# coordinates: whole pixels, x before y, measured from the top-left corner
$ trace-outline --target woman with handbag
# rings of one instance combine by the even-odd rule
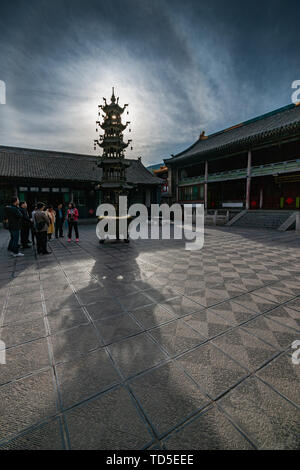
[[[79,214],[78,210],[75,206],[74,203],[70,203],[69,206],[67,213],[68,227],[69,228],[68,235],[68,242],[71,242],[73,227],[75,232],[76,237],[76,241],[78,244],[79,240],[78,222]]]

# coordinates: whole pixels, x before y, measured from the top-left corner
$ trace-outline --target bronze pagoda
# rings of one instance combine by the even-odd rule
[[[104,104],[99,106],[99,111],[98,115],[101,116],[101,109],[104,114],[102,114],[103,122],[97,121],[97,126],[96,131],[99,132],[99,127],[104,131],[94,143],[94,150],[98,146],[103,149],[102,155],[97,158],[97,164],[102,170],[102,176],[98,186],[101,191],[101,203],[111,203],[115,207],[117,220],[119,217],[119,197],[128,195],[133,186],[127,183],[126,171],[131,162],[125,159],[125,154],[127,147],[131,144],[132,140],[124,141],[123,132],[131,122],[122,123],[122,116],[128,106],[126,103],[122,108],[119,104],[119,98],[115,97],[113,87],[110,105],[105,98],[103,98]],[[125,241],[129,241],[128,233],[122,237]],[[117,222],[117,234],[116,238],[119,239],[119,225]],[[104,243],[104,240],[99,241]]]

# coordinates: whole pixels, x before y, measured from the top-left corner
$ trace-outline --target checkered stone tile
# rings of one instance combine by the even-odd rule
[[[187,273],[181,272],[173,272],[168,275],[168,278],[171,284],[172,284],[173,281],[185,281],[187,278]]]
[[[214,407],[203,412],[187,424],[175,431],[167,438],[163,442],[163,449],[178,451],[191,450],[250,450],[254,449],[250,442],[238,431],[224,414]]]
[[[103,301],[90,304],[86,306],[86,309],[91,317],[93,321],[102,320],[100,319],[110,318],[114,316],[118,316],[120,314],[124,312],[124,308],[121,306],[119,302],[115,301],[112,299],[108,300],[110,301]]]
[[[214,313],[211,309],[205,309],[205,310],[195,313],[184,318],[185,322],[200,333],[204,337],[208,339],[216,336],[221,334],[234,326],[232,323],[223,317]]]
[[[4,308],[0,328],[9,347],[9,362],[4,385],[0,385],[0,396],[4,417],[0,414],[0,443],[15,448],[44,448],[48,439],[50,449],[62,447],[57,425],[49,428],[45,425],[54,422],[61,405],[69,421],[64,421],[65,431],[70,434],[71,448],[138,449],[142,448],[191,449],[243,449],[252,444],[260,448],[294,448],[299,445],[299,424],[293,421],[299,409],[298,393],[298,371],[292,363],[292,339],[299,339],[299,313],[295,297],[300,297],[300,241],[293,232],[281,233],[277,231],[244,229],[236,227],[206,227],[205,247],[197,252],[186,252],[183,241],[163,240],[133,241],[128,245],[110,242],[100,247],[93,227],[82,225],[80,246],[59,240],[52,242],[53,256],[36,258],[26,250],[25,258],[13,260],[7,258],[5,232],[0,230],[0,309]],[[241,395],[252,411],[241,418],[233,413],[244,413],[243,405],[239,405],[240,396],[234,395],[232,415],[222,410],[219,403],[237,390],[245,383],[247,387]],[[128,401],[118,394],[110,395],[119,385],[119,380],[127,380],[124,387],[129,389],[129,383],[138,384],[139,398],[131,389]],[[250,394],[245,379],[256,376],[264,393]],[[56,381],[51,367],[51,345],[54,353]],[[50,344],[45,349],[36,343],[42,339]],[[102,341],[101,331],[110,343],[106,349]],[[185,323],[190,316],[197,329]],[[267,325],[252,322],[259,319],[268,320]],[[270,303],[267,297],[271,290],[275,296]],[[31,379],[46,374],[36,383]],[[32,307],[35,303],[41,306],[38,312]],[[106,401],[101,399],[108,394],[113,398]],[[43,310],[43,295],[46,302],[47,311]],[[211,398],[217,398],[218,402],[211,406]],[[205,293],[199,304],[199,292]],[[160,369],[166,372],[156,375],[155,371]],[[145,427],[138,427],[139,418]],[[196,344],[200,336],[204,343]],[[45,437],[37,430],[42,427]]]
[[[253,320],[242,326],[245,330],[253,334],[272,345],[279,350],[286,349],[290,347],[293,342],[299,338],[299,332],[292,329],[276,322],[267,317],[263,316]]]
[[[235,326],[239,325],[247,321],[256,316],[256,313],[232,301],[227,301],[209,308],[209,311],[224,318],[230,325]]]
[[[2,445],[0,443],[0,450],[26,450],[65,450],[65,445],[62,430],[62,426],[59,418],[52,421],[34,428],[28,432],[23,433],[19,436],[7,442]]]
[[[142,329],[132,317],[128,314],[123,314],[115,317],[103,319],[94,323],[102,339],[104,344],[107,345],[114,342],[127,337],[140,333]]]
[[[123,308],[127,310],[128,311],[133,311],[134,309],[154,303],[154,301],[147,295],[147,291],[143,292],[136,293],[125,296],[120,298],[119,300]]]
[[[17,381],[12,382],[0,387],[0,401],[1,405],[0,422],[0,442],[5,440],[50,417],[57,413],[56,400],[54,384],[54,378],[51,369],[43,372],[29,376]]]
[[[67,330],[75,326],[82,324],[87,324],[89,321],[81,307],[77,308],[67,308],[57,311],[48,314],[46,318],[48,323],[51,335],[56,333],[60,331]]]
[[[279,279],[279,277],[271,274],[268,272],[264,272],[266,273],[259,272],[261,273],[257,273],[257,277],[262,281],[265,283],[268,283],[272,281],[278,281]]]
[[[54,296],[50,298],[45,300],[46,305],[47,313],[51,313],[57,311],[68,308],[78,308],[80,305],[76,298],[74,294],[70,295],[58,296]]]
[[[39,288],[38,290],[27,294],[26,296],[22,295],[11,295],[8,297],[7,306],[8,309],[14,309],[19,311],[24,309],[25,306],[31,305],[36,303],[41,302],[41,294]]]
[[[102,344],[96,333],[96,329],[92,325],[88,324],[89,325],[83,325],[77,326],[69,330],[57,333],[51,336],[51,340],[52,344],[55,363],[70,361],[76,356],[85,354],[94,349],[99,348]]]
[[[11,324],[0,329],[0,338],[5,344],[7,348],[19,345],[28,342],[36,340],[46,336],[46,331],[43,318],[42,317],[37,319],[23,323]]]
[[[300,295],[299,297],[287,303],[286,306],[290,308],[294,309],[298,311],[300,311]]]
[[[148,298],[149,297],[153,302],[157,303],[160,303],[166,301],[167,301],[173,298],[178,297],[178,292],[172,288],[171,288],[167,286],[167,287],[160,289],[149,289],[145,292]]]
[[[295,310],[287,307],[284,305],[282,305],[277,308],[266,313],[265,316],[266,317],[271,319],[286,326],[290,327],[299,331],[300,329],[300,311]]]
[[[264,287],[264,288],[253,291],[252,294],[268,300],[275,303],[280,304],[284,303],[290,300],[294,297],[296,297],[292,294],[288,294],[272,287]]]
[[[226,294],[228,299],[241,295],[247,291],[245,287],[241,287],[241,286],[238,282],[234,281],[225,281],[220,283],[214,282],[216,283],[210,283],[212,284],[209,288],[214,291],[216,291],[221,294],[225,294],[224,295],[225,298]]]
[[[65,409],[93,396],[119,383],[121,379],[106,351],[102,349],[90,353],[85,356],[67,363],[59,364],[56,369],[62,401],[62,405]]]
[[[176,316],[161,306],[157,304],[151,304],[153,305],[138,308],[133,311],[132,315],[137,321],[144,329],[148,329],[153,328],[160,325],[172,320],[176,318]]]
[[[220,400],[220,406],[238,425],[258,448],[264,450],[295,450],[299,448],[300,411],[296,407],[273,390],[255,377],[250,377],[236,387],[228,394]]]
[[[190,327],[185,321],[181,320],[175,320],[157,328],[150,330],[151,335],[171,356],[179,354],[184,352],[197,346],[206,340],[206,338]]]
[[[145,333],[126,339],[108,346],[108,349],[117,366],[121,371],[125,378],[133,376],[143,371],[151,368],[166,360],[167,356],[155,342],[147,335]]]
[[[160,437],[208,404],[210,400],[202,394],[197,386],[182,370],[172,363],[168,363],[145,374],[141,375],[129,382],[129,386],[156,432]]]
[[[225,287],[223,288],[209,289],[205,289],[199,290],[193,293],[193,295],[190,295],[189,298],[190,299],[198,303],[204,307],[209,307],[229,299],[230,295]]]
[[[246,376],[247,373],[245,369],[213,345],[209,343],[201,346],[195,350],[187,353],[178,358],[177,361],[198,384],[200,389],[207,394],[213,399],[215,399],[235,385]]]
[[[79,298],[82,305],[87,305],[92,303],[104,301],[102,300],[106,299],[110,299],[111,298],[111,294],[107,289],[99,287],[100,288],[88,289],[82,289],[77,291],[77,294]]]
[[[29,374],[50,366],[50,361],[48,349],[47,340],[45,338],[17,346],[6,350],[6,364],[0,365],[0,385],[8,382],[25,376]]]
[[[238,362],[249,370],[252,371],[256,370],[268,361],[278,353],[276,349],[263,341],[257,338],[240,328],[229,332],[213,340],[213,343]]]
[[[262,287],[265,285],[261,280],[257,279],[240,279],[241,287],[242,287],[249,291]]]
[[[71,450],[136,450],[142,449],[152,442],[152,437],[147,425],[140,415],[127,390],[123,388],[117,388],[102,395],[69,411],[65,415],[69,433]]]
[[[288,279],[290,280],[284,280],[274,284],[271,286],[278,290],[282,291],[288,294],[296,296],[300,295],[300,285],[299,281],[292,280]]]
[[[179,317],[204,309],[204,306],[186,297],[181,296],[176,298],[175,298],[165,302],[161,303],[161,306],[165,308],[172,314],[177,317]]]
[[[258,314],[266,312],[277,306],[279,305],[275,303],[263,298],[259,296],[255,296],[254,294],[247,294],[235,298],[233,301],[242,306]]]
[[[299,365],[293,364],[291,357],[289,353],[286,353],[276,358],[259,371],[258,371],[256,375],[276,389],[280,393],[288,399],[300,407],[300,369]]]

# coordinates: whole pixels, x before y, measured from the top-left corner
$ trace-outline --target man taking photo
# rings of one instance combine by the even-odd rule
[[[20,231],[22,218],[22,214],[19,209],[19,201],[18,197],[13,197],[10,205],[6,206],[4,210],[4,219],[7,223],[7,227],[10,233],[10,241],[8,246],[8,250],[12,255],[14,257],[22,257],[25,255],[19,252],[19,245]]]

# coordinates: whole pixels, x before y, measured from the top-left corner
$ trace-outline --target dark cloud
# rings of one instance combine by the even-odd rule
[[[115,85],[120,92],[122,101],[131,101],[136,156],[142,153],[148,162],[154,162],[191,144],[203,128],[212,132],[291,102],[291,82],[300,78],[298,2],[273,0],[248,2],[215,0],[207,2],[194,0],[48,0],[10,1],[2,0],[0,4],[0,80],[5,80],[7,87],[7,106],[0,106],[0,140],[2,144],[91,152],[97,101]]]

